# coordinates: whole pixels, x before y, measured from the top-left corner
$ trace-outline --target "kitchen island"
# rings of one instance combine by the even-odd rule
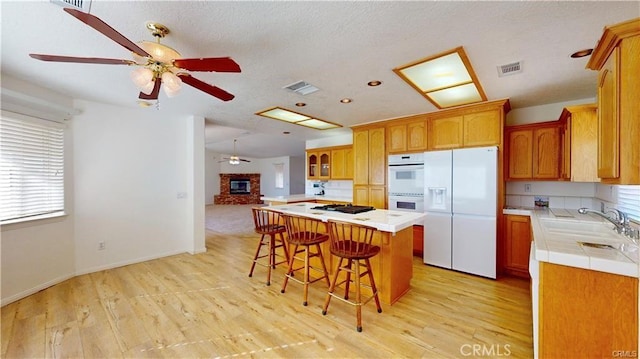
[[[378,229],[373,240],[374,244],[381,247],[380,254],[371,259],[372,268],[379,294],[380,300],[386,304],[392,304],[402,297],[410,288],[410,283],[413,272],[413,225],[421,225],[426,217],[423,213],[393,211],[378,209],[362,213],[352,214],[321,210],[312,208],[319,205],[316,203],[303,202],[272,206],[268,208],[280,213],[317,219],[323,221],[334,220],[370,226]],[[331,273],[335,272],[338,259],[330,255],[328,240],[322,246],[327,267]]]
[[[353,198],[319,195],[295,194],[296,195],[280,196],[262,196],[260,199],[265,203],[272,205],[278,205],[295,203],[306,202],[320,202],[343,203],[351,203]]]

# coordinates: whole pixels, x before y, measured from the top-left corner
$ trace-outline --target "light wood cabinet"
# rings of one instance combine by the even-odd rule
[[[640,147],[637,142],[640,131],[640,81],[637,75],[640,71],[640,18],[628,21],[605,28],[602,36],[592,54],[586,68],[599,71],[597,93],[598,101],[598,175],[604,183],[621,184],[640,184]]]
[[[561,178],[576,182],[599,182],[597,170],[598,134],[597,107],[594,103],[585,105],[571,106],[563,109],[560,119],[563,125],[561,138],[562,144],[562,155]]]
[[[313,152],[307,151],[307,179],[314,180],[319,178],[319,162],[318,153],[314,151]]]
[[[465,115],[463,118],[463,126],[464,130],[463,143],[463,147],[472,147],[496,145],[501,144],[503,122],[501,118],[499,110],[491,110]]]
[[[385,141],[386,127],[365,127],[354,129],[353,134],[354,176],[354,189],[353,196],[354,204],[359,205],[368,205],[383,209],[386,208],[386,143]]]
[[[413,225],[413,255],[418,257],[423,258],[424,250],[424,226],[420,225]]]
[[[331,156],[331,179],[341,179],[339,180],[352,179],[353,177],[353,152],[351,147],[346,148],[332,149],[330,154]]]
[[[319,166],[319,174],[318,178],[322,180],[327,180],[331,178],[331,169],[330,150],[323,150],[318,152]]]
[[[538,128],[533,131],[533,178],[540,179],[558,179],[560,166],[560,128],[557,124],[556,126]]]
[[[508,163],[508,179],[528,179],[533,178],[532,164],[533,162],[533,131],[528,129],[522,130],[512,130],[507,133]]]
[[[529,216],[511,215],[505,215],[505,271],[509,274],[524,278],[529,278],[529,255],[532,238],[531,235],[531,226]]]
[[[500,110],[489,110],[467,113],[463,115],[450,117],[429,119],[428,132],[428,150],[434,150],[468,147],[473,147],[497,145],[501,145],[503,121]]]
[[[427,139],[426,121],[425,117],[421,116],[408,122],[404,122],[394,121],[393,124],[387,127],[387,133],[388,153],[403,153],[424,151],[426,149]]]
[[[561,144],[561,136],[560,131],[562,123],[555,121],[531,125],[515,126],[508,127],[505,132],[506,139],[507,165],[507,180],[533,179],[548,180],[557,180],[560,176]]]
[[[559,265],[540,261],[539,298],[539,335],[538,352],[540,358],[612,358],[626,356],[635,357],[638,349],[638,278],[635,278],[596,271]]]
[[[463,116],[454,116],[456,117],[442,118],[437,118],[429,119],[428,124],[428,146],[429,150],[437,150],[457,148],[463,147],[463,137],[464,133],[463,122]]]
[[[353,152],[351,146],[337,146],[335,147],[317,148],[307,152],[307,178],[311,180],[348,179],[353,179]]]

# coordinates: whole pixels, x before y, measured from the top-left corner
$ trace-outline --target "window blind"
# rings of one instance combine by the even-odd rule
[[[640,222],[640,185],[621,185],[617,187],[617,208],[622,211],[628,214],[629,218],[634,219]]]
[[[23,219],[40,215],[64,211],[64,148],[63,125],[53,122],[41,120],[20,115],[12,115],[3,111],[0,121],[0,221]]]

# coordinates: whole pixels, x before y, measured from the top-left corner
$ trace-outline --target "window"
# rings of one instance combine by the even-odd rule
[[[0,222],[26,220],[40,215],[51,214],[64,211],[64,124],[32,118],[3,111],[0,121]]]
[[[277,163],[279,164],[274,164],[275,174],[275,188],[280,189],[284,188],[284,164],[282,163]]]
[[[621,185],[617,187],[617,208],[622,211],[628,214],[630,219],[635,219],[636,221],[640,221],[640,185]]]

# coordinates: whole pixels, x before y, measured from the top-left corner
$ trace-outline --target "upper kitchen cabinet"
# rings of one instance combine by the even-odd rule
[[[427,146],[426,116],[422,115],[400,120],[395,120],[387,126],[387,135],[388,153],[399,153],[420,152],[425,150]]]
[[[310,152],[312,151],[307,151],[307,178],[310,179],[319,179],[319,163],[318,154],[316,151]]]
[[[548,180],[556,180],[560,178],[561,126],[563,124],[558,121],[530,125],[514,126],[507,127],[505,131],[507,160],[507,180],[533,179]]]
[[[352,146],[340,148],[335,148],[331,150],[331,179],[341,179],[339,180],[353,179],[353,172],[354,166]]]
[[[335,146],[337,147],[317,148],[307,152],[307,178],[311,180],[348,179],[353,179],[353,154],[351,146]]]
[[[602,36],[591,56],[586,68],[599,71],[598,78],[598,175],[602,182],[616,184],[640,184],[640,148],[638,140],[640,132],[640,77],[640,55],[640,17],[622,23],[605,28]]]
[[[386,208],[385,201],[386,193],[386,144],[385,140],[386,128],[381,126],[361,126],[353,128],[354,180],[354,190],[353,197],[355,205],[369,205],[379,208]]]
[[[598,133],[597,106],[594,103],[584,105],[570,106],[563,109],[559,120],[562,124],[562,134],[561,139],[562,155],[561,178],[575,182],[599,182],[597,171]]]
[[[490,146],[494,145],[498,146],[502,145],[504,118],[510,107],[508,100],[500,100],[438,112],[429,115],[427,130],[427,150],[437,150],[468,147]]]

